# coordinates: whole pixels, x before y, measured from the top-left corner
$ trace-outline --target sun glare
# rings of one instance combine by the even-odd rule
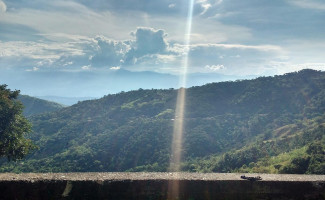
[[[175,172],[180,172],[180,167],[182,156],[182,150],[184,127],[184,121],[186,98],[186,91],[185,87],[186,87],[188,63],[189,57],[188,57],[192,25],[192,18],[193,14],[194,0],[190,0],[187,19],[186,29],[184,37],[184,48],[185,53],[183,59],[182,65],[182,69],[180,73],[179,86],[181,87],[178,91],[175,114],[172,143],[170,165],[169,170]],[[179,192],[179,180],[171,180],[169,183],[169,192],[168,199],[177,199]]]

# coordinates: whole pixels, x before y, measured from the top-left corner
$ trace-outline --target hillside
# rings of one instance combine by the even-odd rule
[[[37,98],[43,99],[47,101],[57,102],[58,103],[66,106],[70,106],[79,102],[79,101],[83,101],[87,100],[96,99],[95,97],[68,97],[52,96],[37,96]]]
[[[324,159],[325,145],[324,131],[325,115],[325,72],[311,70],[302,71],[273,77],[262,77],[252,80],[244,80],[232,82],[213,83],[198,87],[187,88],[185,127],[183,153],[184,160],[183,170],[188,171],[223,172],[246,171],[255,172],[268,170],[273,173],[294,173],[296,169],[304,165],[304,170],[297,170],[301,173],[325,173]],[[96,171],[166,171],[168,168],[176,98],[177,90],[144,90],[140,90],[109,95],[97,100],[84,101],[74,105],[60,110],[30,117],[34,128],[33,139],[40,148],[22,162],[5,164],[1,167],[1,171],[47,172]],[[303,159],[297,159],[302,155]]]
[[[47,112],[55,111],[60,109],[64,107],[63,105],[53,102],[33,97],[26,95],[19,95],[18,100],[19,100],[23,103],[24,107],[24,109],[23,114],[26,116],[30,116],[34,114],[39,114]]]

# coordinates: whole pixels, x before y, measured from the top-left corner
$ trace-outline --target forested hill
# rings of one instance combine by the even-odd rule
[[[55,111],[60,109],[64,107],[63,105],[53,102],[44,100],[26,95],[19,95],[18,100],[19,100],[23,103],[24,107],[23,113],[25,116],[29,116],[34,114],[38,114],[48,112]]]
[[[189,171],[222,172],[247,171],[254,172],[289,173],[325,173],[325,136],[324,131],[325,115],[325,72],[310,70],[303,71],[272,77],[262,77],[252,80],[244,80],[232,82],[213,83],[198,87],[187,88],[185,128],[183,151],[183,170]],[[53,112],[31,117],[34,130],[32,138],[41,148],[22,162],[5,164],[1,167],[2,171],[46,172],[99,171],[168,171],[177,90],[144,90],[140,90],[109,95],[97,100],[84,101],[69,107]]]

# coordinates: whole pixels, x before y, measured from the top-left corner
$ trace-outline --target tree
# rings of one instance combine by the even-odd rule
[[[12,160],[22,159],[26,155],[32,150],[36,148],[30,139],[24,137],[31,132],[31,124],[27,120],[22,114],[23,107],[22,103],[16,100],[19,94],[20,90],[13,91],[6,89],[7,85],[0,85],[0,157],[7,157],[9,161]]]

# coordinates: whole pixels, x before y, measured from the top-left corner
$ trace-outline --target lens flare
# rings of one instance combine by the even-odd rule
[[[194,0],[190,0],[187,19],[185,35],[184,40],[184,52],[185,52],[182,63],[182,69],[180,73],[180,77],[179,84],[181,88],[178,91],[175,113],[173,133],[172,143],[171,150],[171,156],[169,170],[173,172],[178,172],[181,170],[182,150],[183,139],[184,125],[184,121],[186,98],[186,83],[189,58],[188,56],[189,52],[190,39],[192,26],[192,20],[193,14]],[[179,195],[180,183],[177,178],[177,173],[175,179],[169,182],[168,195],[168,200],[174,199],[178,199]]]
[[[192,24],[193,8],[194,4],[194,0],[190,0],[187,19],[187,23],[185,35],[184,40],[184,48],[185,53],[183,59],[182,65],[182,69],[180,73],[180,79],[179,84],[181,88],[178,91],[176,106],[175,113],[174,125],[172,143],[170,165],[170,171],[180,171],[181,155],[182,149],[184,122],[185,107],[186,99],[186,89],[183,87],[186,87],[186,82],[187,74],[189,59],[188,55],[189,51],[190,39]]]

